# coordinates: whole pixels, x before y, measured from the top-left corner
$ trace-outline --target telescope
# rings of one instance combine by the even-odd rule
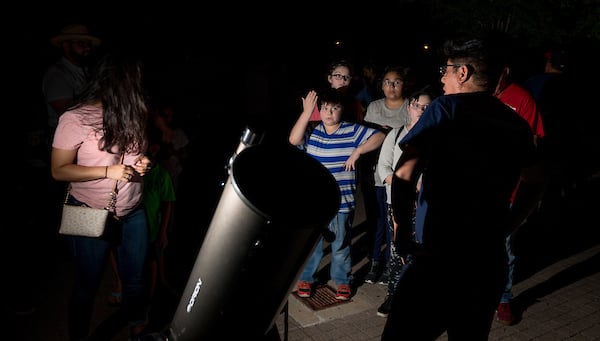
[[[262,136],[246,126],[236,150],[228,163],[228,177],[224,184],[222,193],[192,269],[171,323],[162,334],[152,336],[156,340],[191,341],[243,336],[247,340],[280,340],[275,320],[287,306],[287,301],[303,268],[313,251],[322,232],[337,213],[340,202],[339,189],[334,177],[323,165],[300,149],[289,144],[261,144]]]

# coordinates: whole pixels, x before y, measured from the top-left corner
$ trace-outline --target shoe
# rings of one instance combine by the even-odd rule
[[[351,293],[351,289],[350,285],[346,284],[341,284],[337,286],[337,289],[335,297],[338,300],[346,300],[350,299]]]
[[[387,317],[391,309],[391,307],[393,299],[393,295],[386,295],[386,297],[384,301],[380,306],[377,311],[377,316],[383,317]]]
[[[147,324],[141,324],[140,325],[132,326],[130,328],[130,336],[127,341],[139,341],[146,340],[148,335],[146,331]]]
[[[298,284],[297,295],[300,297],[306,298],[311,297],[312,293],[312,285],[310,282],[306,281],[300,281]]]
[[[379,278],[381,271],[381,267],[378,261],[373,261],[369,271],[365,277],[364,282],[372,284],[376,283],[378,278]]]
[[[111,293],[107,296],[106,300],[108,305],[114,307],[119,307],[121,306],[122,298],[122,294],[121,292],[117,292],[111,291]]]
[[[379,279],[377,283],[383,285],[388,285],[390,275],[389,268],[390,267],[386,267],[385,271],[382,274]]]
[[[514,322],[514,316],[511,309],[510,304],[511,303],[500,303],[497,309],[497,320],[501,323],[508,326],[512,325]]]

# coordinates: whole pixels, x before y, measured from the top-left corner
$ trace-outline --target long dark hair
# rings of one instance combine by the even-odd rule
[[[142,152],[145,147],[148,110],[145,101],[144,91],[142,83],[142,65],[140,60],[134,56],[123,53],[109,52],[102,56],[92,69],[90,78],[79,96],[75,100],[75,108],[85,105],[102,104],[103,116],[101,125],[95,125],[97,131],[102,134],[99,144],[99,149],[103,151],[114,152],[115,147],[120,152],[128,152],[137,153]]]

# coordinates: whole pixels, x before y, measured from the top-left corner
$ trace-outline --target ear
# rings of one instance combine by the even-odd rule
[[[460,83],[464,83],[468,81],[471,77],[473,73],[472,67],[470,65],[466,64],[462,64],[457,71],[458,79]]]

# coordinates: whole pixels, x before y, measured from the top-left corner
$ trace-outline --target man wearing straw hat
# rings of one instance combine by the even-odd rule
[[[78,24],[75,24],[64,27],[59,34],[50,39],[50,44],[62,50],[62,57],[48,68],[43,78],[42,90],[47,106],[48,116],[49,140],[51,144],[54,131],[58,122],[58,118],[72,103],[73,99],[83,87],[86,81],[87,65],[91,56],[92,48],[100,45],[102,40],[90,34],[86,26]]]

